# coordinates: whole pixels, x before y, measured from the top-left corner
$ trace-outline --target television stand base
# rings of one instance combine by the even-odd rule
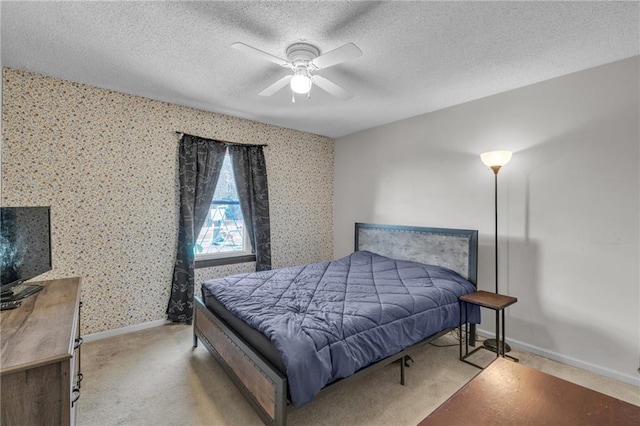
[[[9,293],[3,293],[0,298],[1,302],[10,301],[17,301],[25,298],[34,294],[38,292],[44,288],[40,285],[35,284],[31,285],[20,285],[20,290],[17,292],[13,291]]]

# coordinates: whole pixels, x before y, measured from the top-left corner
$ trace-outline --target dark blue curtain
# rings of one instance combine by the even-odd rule
[[[191,323],[193,317],[194,273],[195,256],[194,247],[195,241],[207,216],[214,193],[226,151],[226,145],[215,141],[185,134],[181,138],[179,149],[180,209],[178,245],[170,297],[166,313],[170,321]]]
[[[239,199],[247,233],[251,242],[253,250],[256,256],[256,271],[271,270],[270,222],[269,215],[269,203],[267,179],[266,164],[262,145],[229,145],[229,153],[231,158]]]

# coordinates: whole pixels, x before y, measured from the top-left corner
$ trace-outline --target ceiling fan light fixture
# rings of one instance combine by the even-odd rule
[[[319,48],[304,42],[292,43],[286,50],[287,56],[286,60],[240,42],[234,42],[231,47],[244,53],[256,56],[285,68],[290,68],[294,72],[285,76],[275,82],[260,92],[259,96],[271,96],[289,84],[293,96],[292,100],[295,101],[295,94],[306,94],[310,96],[311,87],[318,87],[329,94],[342,100],[349,100],[353,96],[344,89],[316,72],[362,56],[362,52],[354,43],[349,43],[320,55]]]
[[[304,67],[297,68],[293,77],[291,78],[290,83],[291,90],[295,93],[302,94],[306,94],[310,91],[312,83],[311,77],[310,77],[306,68]]]

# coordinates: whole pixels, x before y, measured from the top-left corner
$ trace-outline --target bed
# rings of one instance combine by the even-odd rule
[[[202,342],[266,424],[285,425],[288,406],[301,406],[313,399],[318,392],[396,361],[400,361],[400,383],[404,384],[406,359],[410,351],[443,335],[459,325],[460,317],[459,295],[474,291],[477,277],[477,230],[413,227],[356,223],[354,253],[333,261],[209,280],[202,285],[202,297],[197,297],[194,321],[194,346]],[[470,317],[463,319],[473,323],[479,322],[479,310],[466,311]],[[470,341],[475,341],[473,326]]]

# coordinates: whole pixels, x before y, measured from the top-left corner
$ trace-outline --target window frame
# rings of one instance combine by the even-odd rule
[[[195,269],[204,268],[227,265],[241,263],[255,262],[257,257],[253,253],[249,255],[241,255],[222,257],[203,259],[196,259],[194,264]]]

